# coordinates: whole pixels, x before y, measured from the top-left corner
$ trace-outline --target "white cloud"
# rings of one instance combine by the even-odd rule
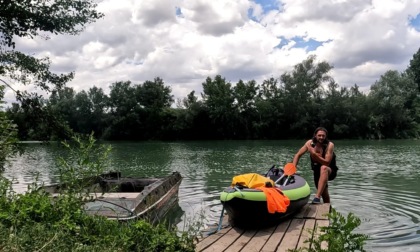
[[[232,33],[236,27],[243,26],[248,20],[247,13],[250,3],[246,0],[231,1],[219,0],[208,1],[206,0],[184,0],[180,6],[185,18],[190,20],[196,24],[199,32],[210,35],[217,36]]]
[[[112,0],[102,0],[97,9],[105,13],[105,17],[90,25],[78,36],[51,36],[51,40],[33,39],[18,39],[16,49],[40,56],[49,56],[52,62],[52,70],[60,72],[76,71],[76,77],[69,85],[77,90],[88,89],[94,85],[101,87],[107,92],[109,85],[116,81],[130,81],[138,83],[160,77],[171,87],[175,98],[183,98],[194,89],[199,96],[206,77],[220,74],[234,84],[240,79],[247,81],[253,79],[260,82],[266,78],[277,77],[312,54],[317,55],[318,60],[325,60],[334,66],[333,76],[340,86],[352,86],[356,84],[367,90],[387,70],[405,70],[414,53],[419,49],[420,31],[409,26],[409,18],[419,15],[420,0],[318,0],[295,0],[273,1],[263,6],[256,1],[240,0],[233,1],[219,0],[143,0],[139,1],[131,0],[118,1]],[[325,42],[314,51],[295,47],[296,43],[292,41],[282,47],[277,47],[283,38],[290,39],[301,36],[305,41],[313,40]],[[282,9],[267,9],[267,6],[277,6]]]

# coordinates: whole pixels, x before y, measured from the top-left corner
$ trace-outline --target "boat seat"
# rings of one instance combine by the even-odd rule
[[[288,184],[294,183],[295,181],[295,179],[293,175],[291,176],[290,176]],[[277,181],[278,178],[280,178],[280,176],[272,175],[270,177],[271,180],[276,181]],[[287,177],[288,176],[284,176],[277,184],[278,184],[282,185],[285,181]]]
[[[145,186],[146,186],[150,183],[146,183],[142,181],[139,181],[135,179],[125,178],[127,179],[105,179],[101,180],[100,185],[103,190],[103,191],[107,192],[111,191],[124,192],[140,192],[144,190]]]

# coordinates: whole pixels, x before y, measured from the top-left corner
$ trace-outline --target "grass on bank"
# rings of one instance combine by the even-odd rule
[[[0,251],[150,251],[194,251],[196,233],[194,229],[183,232],[179,232],[174,225],[167,225],[163,223],[153,225],[143,220],[124,222],[110,221],[104,217],[87,215],[83,210],[83,199],[87,192],[81,193],[84,186],[78,183],[80,175],[84,176],[94,176],[103,173],[106,167],[110,148],[96,145],[92,135],[86,142],[74,137],[73,143],[64,143],[69,155],[64,158],[60,158],[60,181],[69,185],[57,198],[52,199],[48,193],[41,189],[39,184],[35,183],[29,186],[26,194],[19,194],[15,193],[9,180],[0,176]]]

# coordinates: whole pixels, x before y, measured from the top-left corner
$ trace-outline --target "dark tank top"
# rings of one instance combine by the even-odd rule
[[[319,171],[322,165],[318,163],[311,157],[310,159],[311,161],[311,166],[312,170],[317,171]],[[336,156],[334,152],[333,151],[333,156],[331,161],[329,165],[330,168],[334,170],[338,170],[338,167],[336,165]],[[323,144],[322,158],[325,158],[326,152],[326,150],[329,144],[329,142],[325,143],[327,144]]]

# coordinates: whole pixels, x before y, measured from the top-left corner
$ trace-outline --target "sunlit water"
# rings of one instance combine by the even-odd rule
[[[345,215],[352,212],[363,221],[357,231],[371,236],[365,248],[369,251],[420,251],[420,167],[419,163],[420,142],[412,140],[388,141],[335,141],[339,170],[337,178],[329,185],[332,202],[332,206]],[[179,207],[174,214],[180,230],[198,220],[204,221],[204,226],[218,223],[222,208],[219,198],[221,190],[230,184],[232,177],[239,174],[251,172],[265,173],[274,163],[284,164],[291,161],[295,153],[304,141],[201,141],[199,142],[183,142],[165,143],[153,142],[131,143],[107,143],[112,145],[111,166],[129,176],[164,176],[173,171],[181,172],[183,179],[179,192]],[[17,191],[24,191],[29,183],[33,183],[35,174],[39,174],[39,180],[48,183],[57,182],[57,158],[63,150],[55,145],[26,144],[24,155],[12,160],[3,173],[6,177],[15,179],[15,187]],[[308,156],[303,156],[297,170],[308,180],[313,191],[313,183]]]

